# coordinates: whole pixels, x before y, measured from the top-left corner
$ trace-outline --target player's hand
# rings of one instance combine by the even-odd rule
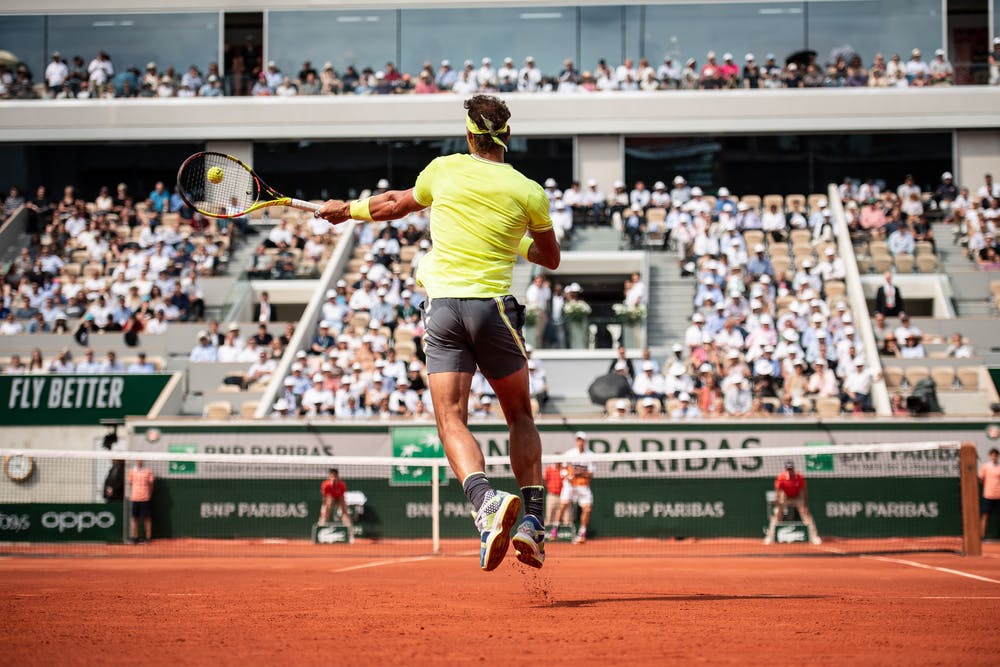
[[[330,199],[326,201],[321,208],[315,213],[315,217],[326,219],[335,225],[350,219],[350,205],[347,201]]]

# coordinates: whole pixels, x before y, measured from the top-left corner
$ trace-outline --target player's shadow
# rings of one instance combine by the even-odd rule
[[[825,595],[786,595],[776,594],[742,595],[690,594],[686,595],[662,594],[664,595],[651,595],[624,597],[615,596],[613,597],[560,600],[538,606],[543,607],[568,608],[597,606],[608,604],[628,602],[659,602],[663,603],[686,602],[701,602],[751,600],[802,600],[825,599],[832,597]]]

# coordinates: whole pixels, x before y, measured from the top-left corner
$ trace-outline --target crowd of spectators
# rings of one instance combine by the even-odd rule
[[[145,196],[135,198],[123,182],[113,189],[102,187],[92,199],[83,197],[72,185],[65,187],[60,197],[53,199],[41,185],[28,200],[13,186],[4,201],[4,217],[24,207],[27,211],[28,242],[8,264],[0,289],[0,335],[71,333],[80,345],[86,347],[95,334],[121,334],[125,346],[138,347],[142,336],[164,334],[173,322],[197,321],[204,318],[205,304],[200,279],[224,271],[236,228],[193,214],[176,193],[171,194],[161,181]]]
[[[927,61],[917,48],[906,57],[877,53],[866,67],[860,55],[847,49],[831,53],[826,62],[818,62],[813,51],[780,62],[772,52],[759,59],[752,53],[739,55],[709,51],[700,63],[696,57],[666,56],[658,63],[642,58],[614,65],[601,58],[592,69],[581,69],[567,58],[558,72],[542,72],[530,55],[517,64],[512,56],[495,65],[489,57],[463,61],[461,67],[444,58],[437,66],[427,61],[416,74],[402,72],[390,61],[381,67],[349,65],[339,72],[330,61],[318,68],[306,60],[297,72],[283,72],[274,61],[263,62],[258,48],[251,40],[240,48],[225,45],[225,73],[213,62],[203,71],[196,64],[180,71],[172,67],[161,68],[154,62],[117,69],[110,55],[101,50],[89,63],[79,54],[70,59],[55,51],[37,88],[32,74],[23,63],[12,70],[0,68],[0,97],[35,98],[213,97],[227,95],[282,96],[360,94],[427,94],[447,92],[468,95],[478,92],[555,92],[562,93],[628,91],[861,87],[916,87],[950,85],[954,82],[954,69],[941,48]],[[996,50],[1000,53],[1000,40],[995,41]]]

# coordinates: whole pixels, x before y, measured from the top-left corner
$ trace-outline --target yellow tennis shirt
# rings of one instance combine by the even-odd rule
[[[542,187],[505,163],[492,162],[465,153],[436,158],[418,176],[413,192],[416,202],[431,207],[430,226],[433,242],[432,250],[418,263],[417,282],[424,287],[431,298],[488,298],[510,294],[513,270],[519,243],[527,231],[542,232],[552,229],[548,199]]]

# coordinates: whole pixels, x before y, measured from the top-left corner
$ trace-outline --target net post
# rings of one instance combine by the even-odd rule
[[[434,463],[431,468],[432,476],[431,486],[432,540],[432,552],[436,555],[440,553],[440,483],[439,479],[440,463]]]
[[[960,478],[962,517],[963,551],[966,556],[982,556],[982,545],[980,529],[978,476],[977,471],[978,455],[974,444],[967,442],[961,444],[960,453]]]

